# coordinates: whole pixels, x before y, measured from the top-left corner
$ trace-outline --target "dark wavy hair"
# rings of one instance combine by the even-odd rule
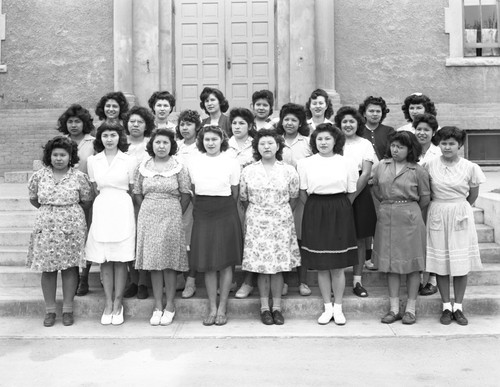
[[[227,100],[219,89],[209,87],[205,87],[202,91],[200,95],[200,106],[203,111],[207,114],[209,114],[205,106],[205,102],[208,97],[212,94],[218,99],[220,107],[221,112],[224,113],[229,109],[229,104]]]
[[[127,100],[125,96],[120,90],[116,92],[112,92],[108,93],[101,98],[97,105],[95,109],[96,114],[100,120],[105,120],[106,116],[104,111],[104,107],[107,101],[111,99],[115,100],[118,104],[120,109],[119,115],[119,119],[123,120],[125,117],[129,109],[129,105]]]
[[[434,135],[436,132],[439,126],[436,117],[433,115],[428,113],[424,113],[424,114],[417,115],[412,123],[412,127],[416,129],[419,124],[423,122],[428,124],[431,128]]]
[[[178,138],[183,139],[183,136],[181,135],[180,128],[181,121],[193,123],[195,124],[195,129],[196,135],[197,135],[201,127],[201,120],[200,116],[198,112],[194,110],[183,110],[180,114],[178,118],[178,123],[176,127],[176,134]]]
[[[339,109],[336,114],[334,118],[334,122],[337,127],[341,129],[341,122],[346,115],[351,115],[357,122],[357,126],[356,135],[362,137],[364,132],[364,126],[365,121],[362,115],[353,107],[348,106],[344,106]]]
[[[265,90],[255,91],[252,96],[252,107],[258,101],[256,100],[262,99],[266,100],[269,104],[270,105],[270,109],[269,116],[271,116],[273,112],[274,101],[274,97],[272,92],[268,90],[264,89]]]
[[[386,153],[384,158],[392,158],[390,147],[392,143],[397,141],[402,145],[408,147],[408,152],[406,160],[411,163],[417,163],[422,153],[422,147],[417,138],[414,134],[406,130],[402,130],[394,133],[389,136],[388,141],[388,145]]]
[[[327,132],[331,134],[334,139],[334,143],[333,152],[335,154],[343,155],[343,149],[345,144],[346,138],[344,134],[341,130],[330,123],[324,123],[317,126],[315,131],[311,135],[310,142],[311,149],[314,155],[319,152],[317,148],[316,141],[317,137],[320,133]]]
[[[255,128],[255,118],[253,113],[249,109],[243,108],[233,108],[230,112],[229,119],[231,124],[230,131],[231,135],[233,135],[232,128],[232,124],[233,120],[237,117],[241,117],[248,125],[248,133],[250,137],[254,138],[257,132]]]
[[[130,144],[128,143],[125,130],[121,124],[115,123],[110,123],[104,122],[97,130],[96,137],[94,141],[94,150],[98,153],[104,151],[105,147],[102,141],[102,133],[105,131],[113,131],[117,132],[119,136],[118,149],[123,152],[127,152]]]
[[[455,126],[444,126],[439,131],[438,130],[436,135],[438,143],[443,140],[447,140],[451,138],[455,139],[459,144],[461,146],[465,143],[466,137],[467,135],[465,130],[462,130]]]
[[[422,104],[424,106],[425,112],[433,115],[437,117],[437,112],[435,107],[434,102],[432,102],[430,98],[423,94],[419,93],[413,93],[405,99],[403,104],[401,108],[404,114],[405,119],[409,122],[411,122],[411,118],[409,112],[409,106],[413,104],[414,105]]]
[[[53,149],[63,149],[68,153],[70,157],[68,165],[69,167],[73,167],[75,165],[79,162],[78,151],[78,145],[72,140],[65,136],[57,136],[50,140],[49,140],[43,148],[43,154],[42,161],[45,166],[52,166],[51,161],[51,157]]]
[[[277,133],[284,136],[285,131],[283,127],[283,119],[289,114],[294,115],[299,120],[299,124],[298,133],[304,136],[308,136],[310,131],[307,123],[306,112],[303,106],[293,103],[288,103],[283,105],[280,111],[280,119],[277,126]]]
[[[223,152],[227,150],[229,146],[228,143],[228,139],[227,135],[224,130],[222,130],[219,126],[211,125],[209,126],[205,126],[200,130],[198,134],[196,143],[197,147],[202,153],[206,153],[206,150],[204,146],[204,135],[207,133],[214,133],[221,138],[221,146],[220,151]]]
[[[95,128],[93,124],[93,119],[91,116],[89,111],[78,104],[72,104],[58,119],[58,126],[57,130],[64,134],[69,135],[69,132],[67,128],[67,121],[72,117],[77,117],[82,121],[83,125],[83,133],[88,134],[92,132]]]
[[[315,89],[311,94],[305,106],[306,111],[306,115],[308,119],[312,118],[312,114],[310,110],[311,101],[316,99],[321,96],[322,97],[324,97],[326,104],[327,107],[325,113],[325,118],[329,119],[333,114],[334,112],[332,101],[326,91],[322,89]]]
[[[169,103],[171,107],[170,113],[172,112],[174,108],[176,103],[176,99],[175,98],[170,92],[166,91],[155,91],[151,96],[148,101],[148,104],[153,114],[156,114],[154,108],[155,105],[158,100],[167,100]]]
[[[387,106],[386,101],[381,97],[368,96],[359,106],[358,110],[360,114],[364,117],[364,116],[369,105],[375,105],[380,106],[382,113],[380,123],[382,123],[386,117],[390,110]]]
[[[252,141],[253,154],[253,158],[257,161],[261,160],[262,156],[258,150],[258,145],[261,138],[266,137],[272,137],[276,141],[277,147],[277,151],[275,156],[277,160],[282,161],[282,157],[284,146],[284,140],[283,136],[279,135],[275,129],[262,129],[257,132]]]
[[[132,115],[139,115],[143,119],[145,123],[145,127],[144,136],[146,137],[150,137],[152,133],[155,128],[155,122],[154,117],[152,114],[147,108],[139,106],[135,106],[130,109],[125,118],[123,122],[126,134],[130,135],[128,128],[128,124]]]
[[[161,135],[166,136],[169,138],[170,142],[170,147],[169,156],[173,155],[177,153],[178,148],[177,144],[175,140],[175,135],[171,130],[165,129],[157,129],[152,134],[150,139],[146,145],[146,150],[149,155],[154,158],[155,154],[153,150],[153,144],[156,137]]]

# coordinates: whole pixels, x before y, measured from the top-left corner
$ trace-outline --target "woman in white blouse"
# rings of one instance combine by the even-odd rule
[[[318,126],[311,136],[310,143],[314,155],[298,161],[297,167],[300,178],[300,198],[305,204],[302,225],[302,253],[303,265],[308,268],[318,270],[318,282],[324,305],[325,311],[318,319],[318,324],[328,324],[333,318],[336,325],[344,325],[346,320],[342,310],[342,303],[345,286],[345,279],[344,268],[352,266],[358,262],[356,236],[352,205],[358,179],[358,171],[353,161],[341,155],[346,136],[329,122]],[[331,297],[332,288],[334,295],[334,303],[332,306]]]
[[[227,136],[219,126],[207,126],[202,128],[198,136],[197,143],[198,148],[202,154],[192,159],[188,166],[194,194],[193,223],[191,242],[191,253],[189,259],[190,269],[205,273],[205,283],[209,300],[209,312],[203,321],[203,325],[224,325],[227,321],[226,311],[229,291],[232,283],[232,266],[242,263],[243,237],[236,204],[238,196],[240,173],[240,166],[238,162],[225,152],[228,148]],[[217,272],[220,272],[220,299],[217,307]]]

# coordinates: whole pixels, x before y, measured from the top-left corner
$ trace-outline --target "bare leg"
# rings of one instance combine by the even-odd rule
[[[230,288],[232,284],[233,272],[233,267],[230,266],[220,271],[220,295],[219,306],[217,312],[217,314],[221,315],[225,315],[226,313],[228,299]]]
[[[159,310],[163,310],[163,290],[164,276],[164,272],[159,270],[152,270],[151,273],[151,279],[153,294],[155,302],[155,308]]]
[[[345,278],[344,269],[335,269],[331,270],[330,269],[332,287],[334,295],[334,302],[337,304],[342,304],[345,287]]]
[[[62,280],[63,300],[63,313],[69,312],[73,312],[73,301],[78,282],[78,267],[72,267],[61,271]]]
[[[261,299],[265,298],[269,299],[270,293],[270,275],[266,274],[258,274],[257,282],[259,291],[259,295]],[[280,291],[279,290],[281,296],[281,289]]]
[[[104,314],[108,315],[113,312],[113,301],[114,279],[114,262],[106,262],[101,264],[101,276],[103,284],[104,291],[105,297],[105,305]]]
[[[123,300],[123,296],[126,284],[127,278],[127,262],[114,262],[114,283],[115,297],[113,305],[113,314],[119,314],[121,310]]]
[[[465,292],[467,285],[467,275],[462,276],[454,277],[453,276],[454,294],[454,298],[455,296],[454,302],[460,304],[462,304],[464,297]]]
[[[165,285],[166,301],[166,305],[165,309],[170,312],[174,312],[175,308],[174,301],[176,290],[177,271],[167,269],[163,271],[164,275]]]
[[[362,238],[364,239],[357,239],[357,244],[358,250],[357,248],[358,258],[358,264],[353,266],[353,274],[356,276],[362,276],[362,275],[364,264],[366,260],[366,238]]]
[[[57,271],[52,272],[42,272],[41,281],[41,285],[44,299],[45,303],[46,313],[56,313],[56,299],[57,277]]]
[[[331,303],[331,298],[332,284],[330,270],[318,270],[318,284],[323,301],[325,304],[330,303]]]
[[[207,291],[209,302],[209,315],[216,315],[217,311],[217,303],[216,305],[217,297],[217,271],[210,271],[205,273],[205,283]]]
[[[412,300],[416,300],[417,298],[420,282],[420,272],[419,273],[418,271],[407,274],[407,279],[406,281],[407,283],[408,299]]]
[[[438,286],[441,297],[443,303],[449,303],[450,301],[450,276],[446,275],[445,276],[437,275],[437,286]]]
[[[283,274],[281,273],[277,273],[270,276],[271,290],[273,300],[274,299],[281,299],[281,291],[283,287]]]

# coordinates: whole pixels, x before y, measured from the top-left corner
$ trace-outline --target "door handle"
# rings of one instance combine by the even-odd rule
[[[227,68],[228,70],[231,69],[231,59],[229,56],[227,59]]]

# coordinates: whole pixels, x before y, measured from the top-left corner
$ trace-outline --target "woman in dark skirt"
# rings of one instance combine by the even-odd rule
[[[324,303],[325,312],[318,318],[318,324],[328,324],[333,318],[336,325],[344,325],[346,320],[342,310],[342,302],[345,285],[344,268],[352,266],[358,262],[357,253],[356,233],[351,202],[356,191],[356,185],[358,178],[358,172],[356,166],[352,160],[341,155],[345,140],[345,136],[340,130],[329,123],[325,123],[318,126],[311,136],[310,143],[314,155],[298,161],[297,167],[300,178],[300,196],[305,205],[302,223],[302,258],[307,268],[318,270],[318,283]],[[334,305],[331,301],[332,288],[334,295]]]
[[[227,321],[226,312],[228,296],[232,280],[232,266],[241,263],[243,246],[243,239],[241,226],[237,210],[236,201],[238,193],[240,174],[240,166],[238,161],[225,153],[228,147],[227,137],[222,129],[217,126],[207,126],[202,128],[197,139],[197,146],[201,153],[189,162],[189,171],[193,185],[194,199],[193,216],[194,220],[191,239],[191,253],[189,261],[191,269],[205,273],[205,282],[210,303],[209,313],[203,321],[203,325],[224,325]],[[217,308],[217,272],[220,272],[220,300]]]

